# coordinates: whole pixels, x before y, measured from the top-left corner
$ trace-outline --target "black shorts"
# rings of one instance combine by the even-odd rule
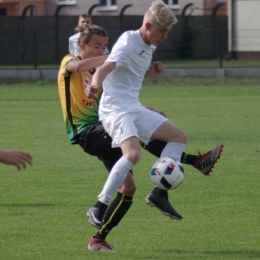
[[[115,163],[122,157],[122,153],[121,148],[112,148],[111,145],[112,141],[111,137],[107,134],[103,126],[101,125],[95,124],[97,125],[92,125],[88,127],[84,130],[78,135],[76,143],[80,145],[85,152],[93,156],[97,156],[99,160],[101,160],[108,171],[110,172]]]

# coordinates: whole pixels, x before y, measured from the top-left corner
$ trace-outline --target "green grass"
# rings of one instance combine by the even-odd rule
[[[259,223],[260,201],[259,177],[260,155],[260,123],[259,119],[260,103],[260,88],[259,79],[188,79],[146,81],[140,95],[143,104],[161,109],[176,124],[188,133],[189,141],[185,151],[194,154],[198,148],[204,153],[221,141],[225,144],[224,152],[210,177],[206,177],[193,168],[185,165],[185,177],[182,185],[175,190],[169,192],[170,199],[175,207],[183,216],[183,221],[172,221],[153,208],[146,206],[144,198],[153,187],[149,178],[149,168],[156,159],[143,150],[141,162],[133,169],[137,188],[133,205],[118,227],[112,231],[107,240],[115,246],[116,254],[91,253],[86,250],[86,245],[95,231],[87,222],[85,212],[95,202],[107,175],[101,163],[94,157],[84,154],[80,147],[70,145],[66,134],[61,112],[56,84],[52,81],[0,81],[0,104],[1,118],[0,137],[1,149],[10,149],[15,148],[31,151],[35,163],[24,171],[18,171],[13,167],[0,164],[0,255],[3,260],[52,260],[105,259],[132,260],[157,259],[236,260],[260,259],[260,228]]]

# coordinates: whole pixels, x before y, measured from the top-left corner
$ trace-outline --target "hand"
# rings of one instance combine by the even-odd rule
[[[6,150],[4,151],[0,151],[0,161],[3,163],[10,165],[16,166],[18,170],[20,170],[22,166],[24,170],[26,167],[26,162],[31,165],[32,165],[32,157],[28,152],[17,150]]]
[[[87,87],[86,86],[85,93],[89,98],[92,98],[96,96],[94,94],[98,92],[99,86],[91,85]]]
[[[145,77],[154,78],[158,77],[159,75],[163,73],[165,67],[164,66],[161,62],[153,62],[150,67],[145,76]]]
[[[153,62],[151,66],[153,66],[154,67],[155,73],[160,74],[164,72],[165,66],[160,62]]]

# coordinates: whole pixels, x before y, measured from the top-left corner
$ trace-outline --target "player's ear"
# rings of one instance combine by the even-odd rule
[[[148,32],[151,28],[152,24],[150,22],[146,22],[145,25],[146,30],[148,30]]]
[[[86,45],[82,42],[79,42],[79,46],[81,50],[83,50],[85,46]]]

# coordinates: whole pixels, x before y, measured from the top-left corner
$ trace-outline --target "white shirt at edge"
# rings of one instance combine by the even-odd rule
[[[78,34],[75,34],[70,37],[69,38],[69,53],[74,54],[72,55],[78,56],[80,51],[80,49],[78,45],[78,39],[80,35],[80,33],[76,33]]]

